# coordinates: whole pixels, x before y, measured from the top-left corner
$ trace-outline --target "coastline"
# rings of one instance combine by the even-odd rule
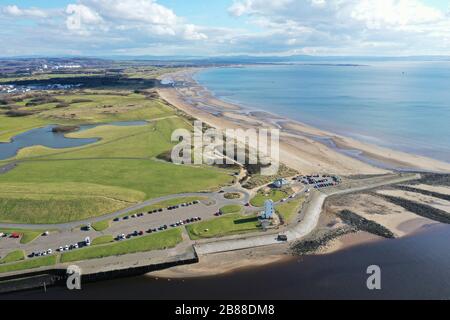
[[[263,111],[247,110],[241,106],[223,101],[214,96],[210,91],[196,82],[193,75],[204,68],[195,68],[164,75],[162,79],[169,79],[175,86],[168,86],[158,89],[160,96],[165,100],[179,109],[217,129],[241,127],[245,129],[255,127],[277,128],[281,130],[280,143],[280,158],[284,164],[305,174],[320,173],[332,173],[344,175],[363,174],[381,174],[395,170],[437,172],[450,172],[450,164],[445,162],[422,156],[415,155],[363,142],[319,129],[303,123]]]
[[[258,127],[275,128],[280,129],[280,158],[284,164],[304,174],[329,173],[349,176],[353,175],[384,174],[394,171],[419,171],[450,172],[450,164],[433,159],[393,150],[361,142],[351,138],[341,136],[289,119],[263,111],[251,111],[234,104],[218,99],[210,92],[195,81],[192,76],[201,69],[190,69],[162,76],[171,80],[174,85],[157,89],[161,98],[187,114],[217,129],[234,128],[246,129]],[[152,277],[177,278],[206,277],[238,271],[251,267],[257,267],[302,258],[289,254],[289,245],[277,245],[202,256],[200,262],[194,265],[177,267],[148,274]],[[343,249],[376,241],[383,241],[383,238],[364,232],[344,234],[332,240],[311,255],[330,254]],[[428,225],[431,221],[412,215],[390,220],[388,224],[399,237],[412,235]]]

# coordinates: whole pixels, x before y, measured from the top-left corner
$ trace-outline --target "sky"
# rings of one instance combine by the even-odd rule
[[[450,0],[49,0],[45,1],[33,0],[0,0],[0,56],[132,56],[215,56],[238,55],[271,56],[306,55],[329,56],[389,56],[450,55]]]

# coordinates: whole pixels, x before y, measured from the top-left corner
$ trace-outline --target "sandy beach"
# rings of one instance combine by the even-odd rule
[[[280,141],[280,159],[286,165],[304,174],[326,173],[347,176],[353,175],[384,174],[396,169],[401,169],[443,172],[450,172],[450,164],[436,160],[368,144],[318,129],[305,124],[262,111],[249,111],[239,106],[219,100],[193,79],[193,74],[201,69],[189,69],[184,71],[162,76],[176,85],[159,88],[158,93],[165,100],[179,109],[211,126],[219,129],[234,128],[279,128],[281,132]],[[251,267],[256,267],[298,258],[289,254],[289,245],[278,245],[203,256],[198,264],[177,267],[150,274],[150,276],[168,278],[183,278],[209,276],[231,272]],[[323,228],[330,222],[327,218],[330,213],[345,209],[355,210],[362,216],[372,220],[392,230],[396,237],[403,237],[409,235],[434,222],[416,215],[402,208],[365,194],[350,196],[351,201],[340,204],[332,204],[325,207],[323,220],[318,228]],[[356,245],[382,240],[382,238],[365,232],[357,232],[338,237],[319,250],[314,254],[327,254]],[[390,213],[385,215],[371,213],[371,207]],[[350,156],[341,150],[357,151],[358,157]]]

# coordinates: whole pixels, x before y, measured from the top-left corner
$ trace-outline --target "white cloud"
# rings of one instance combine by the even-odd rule
[[[68,15],[66,21],[66,26],[68,30],[76,32],[80,34],[89,34],[89,29],[98,27],[105,22],[98,13],[86,6],[81,4],[69,4],[66,9],[66,14]]]
[[[177,16],[171,9],[159,4],[154,0],[80,0],[78,4],[69,4],[65,12],[68,14],[66,21],[67,28],[82,35],[89,35],[93,33],[103,32],[105,36],[115,36],[123,32],[133,33],[131,38],[140,35],[145,38],[163,36],[168,36],[185,40],[204,40],[208,38],[207,35],[199,31],[199,27],[192,24],[185,23],[183,19]]]
[[[33,18],[45,18],[49,15],[43,10],[42,10],[35,8],[22,9],[20,8],[16,5],[8,5],[2,9],[2,11],[5,15],[14,17]]]
[[[236,0],[228,9],[230,14],[244,19],[262,29],[262,32],[255,32],[245,38],[246,44],[240,43],[246,47],[257,46],[265,40],[269,49],[270,44],[278,45],[280,52],[302,52],[306,47],[310,53],[316,48],[318,53],[326,51],[330,54],[346,52],[350,54],[422,54],[424,49],[424,42],[430,48],[439,48],[440,53],[448,54],[450,47],[449,35],[450,29],[450,15],[427,5],[422,0],[280,0],[276,1],[262,0]],[[444,47],[447,51],[443,52]]]
[[[355,6],[351,12],[351,18],[365,23],[367,28],[371,29],[394,28],[400,26],[411,26],[419,24],[438,22],[444,18],[444,14],[438,10],[427,6],[416,0],[379,0],[375,1],[367,0],[360,0]]]

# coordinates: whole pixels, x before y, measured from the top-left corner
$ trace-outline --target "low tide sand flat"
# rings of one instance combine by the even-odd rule
[[[373,174],[384,173],[391,169],[407,169],[446,172],[450,172],[450,164],[445,162],[421,156],[414,155],[381,147],[331,133],[301,123],[264,112],[246,112],[239,106],[219,100],[196,82],[191,76],[201,69],[191,69],[164,76],[170,78],[176,83],[183,83],[182,87],[173,86],[159,89],[161,97],[185,112],[216,128],[244,128],[259,127],[278,128],[282,129],[281,140],[281,158],[284,163],[298,170],[306,173],[323,172],[334,172],[340,174]],[[353,158],[339,151],[339,149],[356,150],[364,156],[363,160]],[[331,139],[337,147],[332,148],[321,142],[321,139]],[[371,161],[362,161],[366,158]]]

